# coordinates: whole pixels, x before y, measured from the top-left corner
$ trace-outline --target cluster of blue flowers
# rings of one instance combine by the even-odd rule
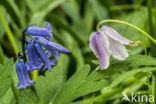
[[[18,76],[19,82],[19,83],[14,86],[18,89],[24,89],[28,86],[30,86],[34,84],[35,82],[34,80],[30,80],[28,73],[29,72],[36,70],[43,70],[47,69],[50,71],[51,71],[51,67],[56,65],[57,64],[57,60],[60,53],[68,54],[72,53],[69,50],[58,44],[54,42],[54,39],[52,33],[52,27],[49,22],[45,22],[44,27],[39,27],[31,25],[24,30],[23,35],[28,35],[29,37],[24,40],[26,45],[26,52],[28,57],[28,61],[24,63],[25,62],[21,61],[23,58],[24,57],[20,54],[24,52],[20,52],[19,55],[19,59],[17,63],[16,64],[16,71]],[[53,59],[49,59],[51,58],[52,55],[53,57]]]

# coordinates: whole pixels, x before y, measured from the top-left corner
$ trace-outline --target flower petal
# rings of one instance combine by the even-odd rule
[[[93,32],[91,35],[90,40],[90,44],[89,42],[90,47],[96,56],[100,61],[100,68],[103,69],[107,69],[109,65],[109,55],[110,57],[109,48],[109,43],[108,39],[103,33],[99,32]]]
[[[33,36],[41,36],[51,38],[53,41],[54,39],[53,38],[52,31],[50,23],[46,22],[45,23],[45,27],[29,26],[24,30],[24,34],[27,34]]]
[[[132,41],[127,39],[119,34],[117,31],[110,27],[104,26],[99,30],[105,33],[103,34],[105,34],[109,37],[121,43],[121,44],[132,45],[136,45],[134,46],[138,45],[138,44]]]
[[[65,48],[61,45],[57,44],[58,43],[52,42],[51,41],[47,44],[52,47],[59,52],[67,54],[71,54],[71,52],[69,50]]]
[[[19,83],[14,86],[18,89],[24,89],[28,86],[30,86],[34,84],[36,82],[34,80],[30,80],[27,70],[23,61],[18,61],[20,62],[16,63],[16,71],[18,76],[19,82]]]
[[[53,63],[57,63],[58,57],[58,56],[61,54],[52,47],[46,46],[48,45],[43,45],[43,46],[47,51],[48,49],[47,54],[48,52],[48,57],[52,56],[50,55],[54,56],[54,59],[52,61]]]
[[[109,39],[110,50],[113,57],[119,60],[123,60],[128,57],[128,53],[127,50],[124,45],[115,40],[114,40],[110,38]]]
[[[26,45],[27,52],[28,58],[28,62],[25,64],[29,72],[30,71],[37,70],[37,69],[40,70],[42,68],[43,64],[43,62],[36,51],[34,46],[32,42],[28,42]]]
[[[35,42],[37,43],[34,43],[34,45],[37,51],[45,65],[44,69],[43,69],[44,71],[47,67],[50,72],[51,70],[51,64],[53,66],[57,64],[55,63],[54,63],[48,59],[48,56],[47,56],[42,48],[39,43]]]
[[[42,45],[46,46],[51,47],[55,50],[61,53],[70,54],[71,52],[67,49],[63,47],[63,46],[51,41],[49,41],[43,37],[38,37],[40,36],[36,37],[35,36],[36,41],[40,43]]]

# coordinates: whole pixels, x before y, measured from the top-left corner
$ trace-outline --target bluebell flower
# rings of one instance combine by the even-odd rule
[[[41,70],[45,70],[47,67],[50,72],[51,70],[51,66],[55,66],[57,63],[58,55],[59,57],[60,53],[70,54],[71,52],[69,50],[58,44],[43,37],[39,36],[34,36],[36,37],[32,37],[32,39],[26,39],[27,45],[26,44],[28,58],[28,62],[26,62],[26,66],[28,71],[39,70],[44,66],[45,67]],[[48,58],[50,57],[52,56],[55,57],[51,60]],[[45,52],[43,49],[44,47],[46,50]]]
[[[36,69],[40,70],[44,64],[40,57],[36,51],[36,50],[33,44],[33,41],[29,40],[31,41],[27,41],[26,46],[28,58],[28,62],[26,62],[26,66],[28,71],[29,71],[38,70]]]
[[[49,39],[55,40],[53,39],[52,30],[52,25],[51,27],[50,23],[46,22],[44,24],[45,27],[41,27],[33,26],[31,25],[27,27],[24,31],[24,35],[25,34],[32,36],[38,36],[47,37]]]
[[[34,45],[37,52],[40,56],[42,60],[44,63],[45,67],[43,69],[44,71],[47,67],[50,72],[51,70],[51,66],[57,65],[56,64],[56,63],[50,60],[49,60],[47,55],[42,48],[39,43],[35,42]]]
[[[30,86],[34,84],[35,82],[34,80],[30,80],[28,73],[28,71],[39,70],[43,70],[47,69],[50,71],[51,71],[51,67],[57,64],[57,60],[60,53],[68,54],[72,53],[69,50],[58,44],[54,42],[53,42],[52,27],[48,22],[45,22],[44,27],[38,27],[31,25],[26,28],[23,32],[23,39],[22,43],[23,49],[24,52],[22,52],[25,56],[25,44],[26,42],[26,47],[28,59],[28,61],[24,63],[25,62],[19,60],[25,58],[24,59],[24,61],[26,61],[26,57],[23,57],[19,52],[19,59],[18,63],[16,63],[16,71],[18,76],[19,82],[15,87],[19,89],[24,89],[28,86]],[[25,38],[26,34],[30,36],[30,38],[26,38],[26,41]],[[48,58],[51,58],[51,56],[55,57],[51,60]]]
[[[52,41],[48,40],[43,37],[39,36],[35,36],[34,38],[33,36],[34,44],[35,48],[40,57],[43,62],[44,62],[45,66],[43,69],[44,71],[47,67],[50,72],[51,70],[51,66],[53,66],[57,64],[57,60],[59,55],[61,54],[59,53],[70,54],[71,52],[69,50],[58,44]],[[48,58],[52,56],[54,56],[54,59],[50,60]],[[44,53],[44,50],[42,48],[43,46],[46,50]]]
[[[52,41],[50,41],[42,37],[38,36],[33,38],[37,41],[35,42],[37,42],[41,44],[41,46],[45,47],[46,49],[50,51],[53,50],[57,51],[61,53],[67,54],[71,54],[71,52],[67,49],[63,47],[63,46],[56,43]]]
[[[14,86],[18,89],[24,89],[28,86],[30,86],[34,84],[36,82],[34,80],[30,80],[27,70],[25,66],[24,62],[19,60],[16,64],[16,71],[18,76],[19,82],[19,83]]]
[[[51,61],[54,63],[57,63],[58,57],[60,54],[60,53],[53,48],[51,47],[49,47],[45,45],[43,46],[46,50],[47,56],[49,57],[53,56],[55,58]]]

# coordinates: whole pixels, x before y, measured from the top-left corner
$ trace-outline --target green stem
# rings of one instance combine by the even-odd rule
[[[154,35],[153,26],[154,28],[152,17],[153,17],[152,8],[152,0],[147,0],[148,14],[148,19],[149,31],[151,35],[151,36],[155,37]],[[153,77],[152,78],[154,79],[151,79],[155,82],[151,84],[155,84],[153,85],[152,86],[152,91],[154,95],[155,98],[153,99],[156,99],[156,91],[155,93],[156,89],[156,72],[153,72]],[[151,47],[151,55],[154,57],[156,57],[155,52],[156,51],[155,48],[156,46],[153,44],[152,43],[150,49]]]
[[[0,20],[1,20],[4,27],[6,31],[8,39],[9,39],[10,43],[11,44],[16,55],[17,57],[19,50],[17,46],[12,33],[9,27],[7,22],[1,12],[0,13]]]
[[[5,56],[3,52],[1,45],[0,48],[0,63],[3,63],[5,60]]]
[[[149,26],[149,30],[150,34],[154,37],[153,26],[153,20],[152,19],[153,15],[152,10],[152,1],[151,0],[147,0],[148,12],[148,18]]]
[[[25,42],[25,34],[23,33],[21,41],[22,42],[22,46],[23,58],[24,64],[27,60],[26,55]]]
[[[38,76],[39,72],[38,70],[35,70],[31,72],[31,78],[32,80],[36,80]]]
[[[156,77],[156,72],[153,72],[152,79],[152,93],[154,96],[155,101],[156,99],[156,95],[155,97],[156,93],[156,88],[155,90],[156,86],[156,79],[155,75]],[[154,104],[154,103],[153,102],[153,104]]]
[[[114,20],[110,19],[111,20],[103,20],[97,24],[97,28],[96,26],[97,32],[99,29],[101,24],[109,22],[118,23],[124,24],[129,26],[139,31],[147,37],[155,44],[156,44],[156,40],[147,33],[138,27],[127,22],[122,21],[118,20]]]
[[[145,43],[146,43],[146,37],[143,37],[144,48],[144,52],[146,53],[144,53],[147,57],[147,47]]]

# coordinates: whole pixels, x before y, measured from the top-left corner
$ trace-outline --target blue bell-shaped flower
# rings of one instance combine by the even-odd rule
[[[60,52],[58,53],[71,54],[71,52],[67,49],[65,48],[61,45],[54,42],[48,40],[43,37],[37,36],[36,38],[35,36],[35,41],[41,44],[41,46],[45,47],[47,50],[54,50]]]
[[[39,43],[35,42],[34,44],[35,48],[36,49],[38,54],[39,54],[41,58],[44,63],[45,67],[43,69],[44,71],[47,67],[50,72],[51,70],[51,66],[53,66],[57,64],[53,62],[54,61],[49,60],[47,55],[42,48]]]
[[[57,63],[58,57],[60,54],[60,53],[53,48],[51,47],[45,46],[47,45],[41,45],[48,51],[46,51],[48,55],[48,57],[53,56],[55,58],[51,61],[54,63]]]
[[[28,58],[28,62],[26,62],[26,66],[28,71],[39,70],[41,69],[44,64],[37,52],[33,44],[33,41],[29,40],[31,41],[27,42],[26,46]]]
[[[16,63],[16,71],[18,76],[19,82],[19,83],[14,86],[18,89],[24,89],[28,86],[30,86],[34,84],[36,82],[34,80],[30,80],[27,70],[25,66],[24,62],[19,60],[20,61]]]
[[[46,27],[41,27],[33,26],[31,25],[27,27],[24,31],[24,35],[25,34],[32,36],[37,36],[48,37],[50,40],[50,37],[53,41],[54,39],[53,38],[52,31],[52,27],[49,22],[45,22],[44,25]]]

